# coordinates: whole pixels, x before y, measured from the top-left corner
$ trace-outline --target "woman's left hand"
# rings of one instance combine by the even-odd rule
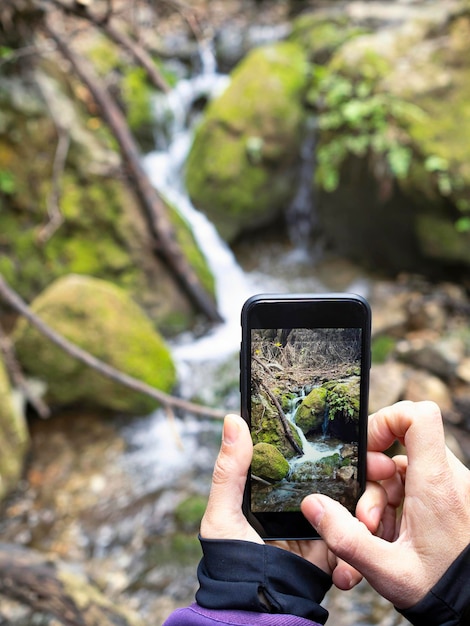
[[[238,415],[227,415],[224,422],[221,448],[215,464],[210,494],[206,510],[201,523],[200,533],[203,538],[212,539],[231,539],[249,541],[261,544],[265,542],[248,522],[242,510],[243,497],[247,475],[252,457],[253,446],[247,423]],[[329,550],[322,539],[293,541],[275,541],[270,543],[293,553],[316,565],[332,577],[335,585],[341,589],[349,589],[359,583],[362,578],[358,571],[345,562],[339,559]],[[378,482],[369,482],[365,492],[358,503],[356,514],[359,520],[364,523],[371,532],[377,532],[383,512],[387,504],[387,495]],[[394,462],[384,457],[383,463],[390,467],[381,467],[379,472],[382,479],[388,473],[393,474],[395,470]],[[372,466],[377,467],[377,460]]]

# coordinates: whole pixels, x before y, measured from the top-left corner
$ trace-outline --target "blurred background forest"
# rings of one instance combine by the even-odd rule
[[[369,299],[374,313],[370,411],[402,399],[434,399],[443,410],[449,447],[467,464],[470,460],[470,3],[466,0],[278,0],[1,0],[0,17],[0,537],[0,624],[160,624],[175,607],[190,603],[197,585],[195,570],[199,557],[197,530],[206,500],[224,412],[238,410],[239,313],[244,300],[255,292],[354,291]],[[349,594],[331,593],[326,604],[336,625],[406,623],[364,583]]]

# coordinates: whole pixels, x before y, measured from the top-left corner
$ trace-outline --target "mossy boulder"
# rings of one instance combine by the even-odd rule
[[[265,480],[272,482],[276,482],[281,480],[286,477],[289,471],[289,466],[288,462],[275,446],[267,443],[259,443],[254,446],[251,470],[254,475]]]
[[[232,73],[230,84],[223,94],[211,102],[198,129],[187,161],[186,178],[187,189],[194,204],[214,222],[223,238],[232,242],[242,230],[254,229],[272,221],[283,212],[295,189],[294,185],[305,118],[303,100],[308,82],[308,66],[304,51],[297,43],[282,42],[252,50]]]
[[[121,286],[139,303],[165,334],[174,334],[193,326],[197,314],[167,266],[155,252],[155,242],[150,233],[147,221],[134,194],[122,176],[120,156],[110,132],[102,121],[88,112],[80,99],[82,92],[75,82],[61,73],[56,65],[43,62],[41,66],[31,70],[31,75],[24,75],[19,71],[13,75],[0,76],[0,272],[11,286],[18,291],[25,300],[30,301],[57,278],[72,273],[94,276]],[[162,198],[177,241],[208,293],[214,295],[214,279],[186,221]],[[60,175],[54,182],[53,167],[59,143],[55,119],[60,119],[64,127],[61,147],[68,146]],[[50,220],[50,211],[59,218],[54,224]]]
[[[306,396],[297,409],[295,419],[297,426],[301,429],[304,434],[321,430],[327,406],[327,391],[323,386],[315,388]]]
[[[13,399],[12,391],[6,370],[3,362],[0,357],[0,501],[12,490],[21,476],[24,460],[28,447],[29,438],[26,423]]]
[[[31,308],[34,313],[55,330],[69,340],[115,368],[165,392],[170,392],[175,382],[175,368],[169,350],[149,319],[123,290],[103,280],[84,276],[70,275],[57,280],[32,302]],[[133,391],[101,375],[65,353],[26,321],[21,319],[14,332],[15,345],[20,363],[27,374],[45,382],[47,386],[46,401],[55,407],[73,406],[101,407],[109,410],[142,415],[153,410],[157,403],[149,397]]]
[[[391,29],[384,12],[383,23],[378,16],[374,32],[351,38],[338,47],[318,74],[318,79],[309,95],[311,105],[319,107],[319,134],[316,178],[323,191],[317,195],[319,215],[326,235],[332,246],[351,257],[374,267],[381,266],[393,271],[408,270],[433,274],[470,267],[470,122],[467,114],[470,91],[470,15],[467,3],[446,6],[437,2],[432,9],[417,6],[406,18],[406,10]],[[328,87],[315,94],[318,83]],[[396,255],[397,241],[400,246],[400,255]]]

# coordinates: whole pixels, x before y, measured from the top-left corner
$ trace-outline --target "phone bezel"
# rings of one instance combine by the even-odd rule
[[[241,316],[242,336],[240,364],[241,414],[251,428],[251,396],[250,392],[251,362],[251,329],[276,328],[362,328],[361,376],[360,395],[360,410],[358,440],[358,471],[359,495],[364,491],[366,476],[367,427],[370,357],[371,311],[368,302],[361,296],[350,293],[330,293],[326,294],[258,294],[248,299],[243,306]],[[251,509],[251,493],[249,474],[245,489],[243,510],[248,520],[263,538],[274,540],[319,538],[318,534],[301,512],[275,512],[254,513]]]

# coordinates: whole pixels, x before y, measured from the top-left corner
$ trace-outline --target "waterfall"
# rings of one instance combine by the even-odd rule
[[[296,257],[305,259],[310,256],[311,241],[310,239],[317,222],[315,211],[315,202],[313,182],[316,158],[316,142],[317,130],[316,119],[312,116],[307,119],[305,137],[301,149],[301,164],[299,174],[297,190],[291,203],[286,212],[287,223],[290,240],[294,244]]]
[[[240,311],[244,300],[254,293],[228,245],[219,236],[213,224],[192,205],[184,187],[183,168],[191,144],[192,128],[188,128],[188,122],[194,104],[202,98],[210,99],[220,94],[228,85],[230,77],[218,73],[210,48],[206,43],[201,50],[202,73],[190,78],[182,80],[167,94],[159,94],[155,98],[155,109],[157,118],[170,120],[167,130],[156,138],[156,150],[143,158],[143,165],[152,183],[161,195],[171,202],[188,223],[199,246],[205,257],[214,277],[217,303],[224,322],[202,338],[195,340],[189,332],[173,348],[174,355],[177,360],[192,361],[220,358],[238,351],[240,339]]]
[[[329,406],[327,402],[325,402],[324,417],[323,416],[322,433],[324,439],[327,436],[329,423]]]
[[[306,462],[315,462],[325,457],[330,456],[340,451],[342,443],[335,441],[329,444],[325,436],[328,425],[329,413],[328,406],[325,407],[322,429],[322,437],[312,441],[307,439],[304,433],[297,425],[295,421],[295,416],[298,407],[307,394],[302,389],[298,397],[294,398],[290,405],[290,409],[286,416],[297,432],[300,438],[302,445],[303,455],[295,458],[291,459],[289,464],[292,469]],[[325,418],[327,423],[325,428]]]

